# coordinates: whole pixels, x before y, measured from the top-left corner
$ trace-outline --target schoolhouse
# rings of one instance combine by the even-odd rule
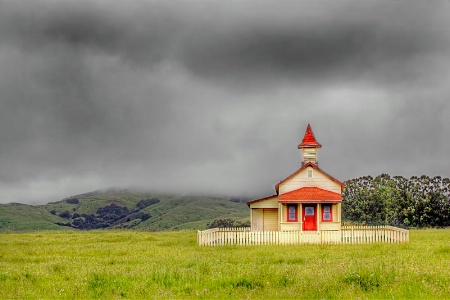
[[[345,185],[341,182],[321,169],[318,162],[318,151],[322,146],[316,139],[309,123],[303,138],[298,147],[301,151],[301,163],[299,169],[275,185],[275,195],[247,202],[250,209],[251,228],[213,228],[201,231],[199,230],[197,236],[198,245],[203,246],[234,245],[266,245],[270,244],[289,245],[314,244],[350,244],[383,243],[397,243],[409,241],[409,230],[388,226],[341,226],[342,218],[341,206],[342,202],[342,193]]]
[[[318,157],[318,150],[323,146],[316,139],[309,123],[303,138],[298,147],[301,151],[301,164],[299,169],[275,185],[275,195],[247,202],[250,210],[251,231],[340,231],[342,218],[341,211],[342,193],[345,186],[343,183],[319,168]]]

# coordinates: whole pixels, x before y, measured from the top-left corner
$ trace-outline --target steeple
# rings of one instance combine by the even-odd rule
[[[303,165],[308,162],[311,162],[317,165],[318,165],[317,153],[317,149],[322,147],[323,146],[319,143],[318,143],[315,137],[311,127],[309,123],[308,123],[306,131],[302,141],[298,146],[299,147],[297,148],[302,150],[302,165]]]

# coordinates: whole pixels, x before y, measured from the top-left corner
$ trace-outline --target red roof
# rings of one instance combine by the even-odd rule
[[[280,185],[293,177],[298,174],[306,168],[309,167],[311,167],[320,172],[327,177],[333,181],[341,185],[341,189],[345,187],[345,184],[328,174],[321,169],[315,164],[311,162],[305,163],[302,167],[292,174],[283,180],[278,183],[275,187],[277,193],[278,195],[279,187]]]
[[[323,146],[319,143],[318,143],[315,137],[311,127],[309,123],[308,123],[306,131],[302,141],[301,144],[298,145],[298,149],[305,148],[320,148]]]
[[[283,203],[306,202],[341,202],[342,198],[340,194],[326,190],[316,187],[305,187],[289,192],[283,194],[279,196],[279,202]]]

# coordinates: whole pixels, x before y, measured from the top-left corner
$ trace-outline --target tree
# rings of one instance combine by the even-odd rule
[[[72,199],[68,199],[67,198],[66,203],[73,204],[79,204],[79,200],[76,198],[70,198]]]
[[[67,219],[71,218],[71,215],[69,211],[65,211],[59,214],[59,216],[63,218],[67,218]]]
[[[151,218],[151,215],[147,213],[143,214],[141,217],[141,221],[145,221]]]
[[[387,174],[382,174],[374,178],[367,176],[345,181],[346,187],[343,193],[342,198],[344,219],[363,224],[381,224],[401,226],[435,227],[450,226],[450,179],[438,176],[431,178],[427,176],[423,175],[419,177],[413,176],[409,179],[399,176],[391,177]]]
[[[135,209],[133,210],[137,211],[141,210],[151,205],[152,205],[156,204],[160,202],[160,200],[156,198],[151,198],[153,199],[145,199],[141,200],[137,203]]]
[[[236,223],[236,221],[232,219],[218,219],[208,223],[207,224],[207,228],[221,228],[234,227]]]
[[[241,227],[247,227],[250,225],[249,222],[242,223],[238,221],[231,219],[217,219],[213,221],[206,224],[207,228],[222,228]]]

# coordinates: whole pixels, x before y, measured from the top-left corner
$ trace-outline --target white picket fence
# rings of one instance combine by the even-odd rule
[[[341,230],[337,231],[251,231],[250,228],[215,228],[202,231],[198,231],[197,241],[199,246],[237,245],[267,245],[271,244],[284,245],[315,244],[358,244],[381,243],[396,243],[409,242],[409,231],[404,229],[390,226],[342,226]]]

